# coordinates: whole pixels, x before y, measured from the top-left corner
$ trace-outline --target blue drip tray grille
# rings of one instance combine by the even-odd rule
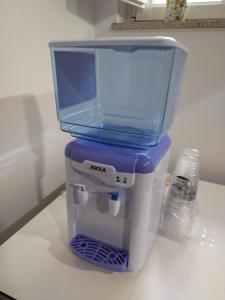
[[[126,271],[128,262],[128,252],[125,250],[114,246],[99,240],[94,239],[82,234],[77,234],[70,242],[70,246],[74,254],[87,261],[98,266],[118,272],[122,272]]]

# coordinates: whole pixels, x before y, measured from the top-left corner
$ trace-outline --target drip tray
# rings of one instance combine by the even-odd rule
[[[118,272],[123,272],[127,270],[128,258],[128,252],[125,250],[116,247],[106,243],[87,236],[82,234],[77,234],[70,242],[70,246],[74,254],[87,261],[98,266]]]

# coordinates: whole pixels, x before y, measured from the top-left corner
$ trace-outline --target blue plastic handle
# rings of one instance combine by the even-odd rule
[[[117,192],[112,192],[107,194],[111,195],[111,200],[113,200],[117,201],[119,197],[119,193]]]

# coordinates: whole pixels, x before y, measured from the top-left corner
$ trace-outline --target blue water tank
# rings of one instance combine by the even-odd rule
[[[62,130],[68,132],[73,136],[106,143],[144,149],[156,144],[166,135],[173,121],[178,103],[181,83],[187,51],[185,47],[174,39],[166,37],[103,39],[88,41],[64,42],[54,42],[50,43],[58,120]]]

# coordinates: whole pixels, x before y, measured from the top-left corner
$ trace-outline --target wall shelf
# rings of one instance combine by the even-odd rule
[[[113,23],[111,26],[112,30],[140,30],[161,29],[202,29],[211,28],[224,29],[225,27],[225,21],[224,17],[219,19],[188,19],[183,22],[177,22],[179,21],[171,22],[165,22],[164,20],[160,20],[138,21],[127,21],[119,23]]]

